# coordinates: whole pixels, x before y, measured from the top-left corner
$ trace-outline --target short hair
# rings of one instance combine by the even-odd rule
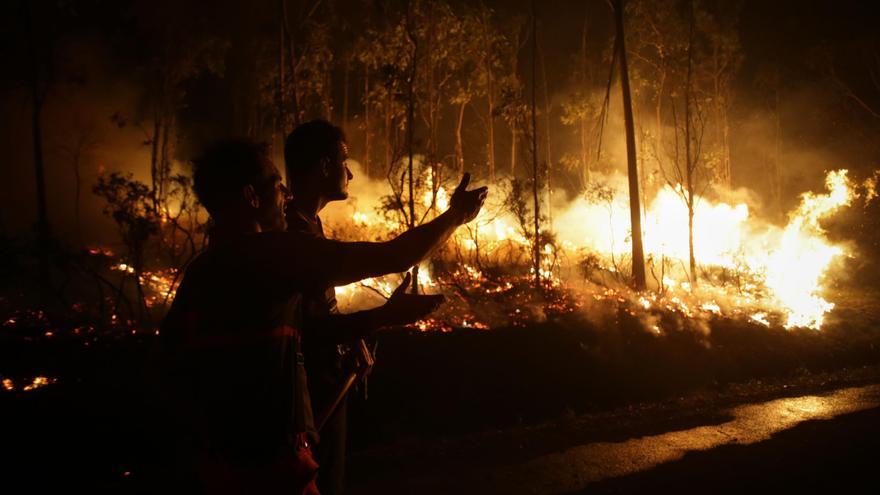
[[[287,177],[292,180],[306,176],[316,169],[321,159],[327,157],[336,158],[338,151],[338,143],[346,141],[343,130],[327,121],[322,119],[316,119],[298,126],[287,136],[284,149],[285,164]]]
[[[251,184],[255,185],[263,172],[264,162],[268,156],[268,148],[266,144],[245,138],[230,138],[218,141],[207,147],[199,157],[193,160],[193,188],[198,199],[212,216],[231,203],[246,185]]]

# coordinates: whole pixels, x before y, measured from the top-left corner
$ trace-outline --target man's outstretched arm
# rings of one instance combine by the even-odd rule
[[[277,234],[283,241],[273,246],[283,251],[269,256],[279,262],[274,269],[294,287],[321,287],[345,285],[366,278],[405,271],[422,260],[435,248],[447,240],[457,227],[474,219],[482,207],[488,192],[486,186],[468,192],[469,174],[465,174],[452,196],[450,208],[433,220],[409,230],[387,242],[343,242],[290,234]]]
[[[322,341],[332,344],[346,344],[367,336],[377,329],[385,326],[406,324],[413,323],[427,316],[439,306],[446,299],[441,295],[424,295],[410,294],[406,292],[411,283],[411,274],[407,273],[384,305],[370,309],[347,314],[333,313],[304,322],[304,330],[311,333],[311,338],[316,341]]]

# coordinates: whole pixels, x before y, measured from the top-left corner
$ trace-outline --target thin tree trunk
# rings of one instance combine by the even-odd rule
[[[440,106],[440,90],[436,81],[434,57],[431,57],[435,35],[435,6],[434,2],[429,2],[429,11],[428,20],[429,26],[425,50],[426,55],[427,89],[429,124],[429,137],[428,158],[431,177],[431,211],[436,214],[436,198],[439,187],[438,152],[438,125]]]
[[[38,249],[40,286],[44,296],[48,295],[50,286],[49,263],[49,246],[50,232],[48,220],[46,187],[45,186],[45,169],[43,153],[43,142],[41,115],[44,101],[39,92],[36,80],[33,84],[32,131],[35,175],[37,198],[38,226]]]
[[[391,171],[393,158],[392,147],[392,121],[391,117],[392,107],[392,99],[391,88],[388,87],[385,102],[385,124],[384,128],[385,150],[385,162],[384,164],[385,168],[384,172],[386,176]]]
[[[616,39],[617,51],[620,62],[621,79],[626,137],[626,144],[628,163],[628,176],[630,203],[632,248],[632,267],[634,287],[638,290],[644,290],[646,286],[646,280],[641,227],[641,216],[638,177],[638,170],[636,156],[635,136],[625,43],[623,16],[623,0],[614,0],[614,10],[617,30]]]
[[[164,208],[168,208],[165,203],[167,192],[167,184],[170,173],[170,158],[169,133],[173,123],[173,116],[168,116],[163,122],[162,140],[160,156],[159,179],[159,197],[160,205]]]
[[[552,231],[553,220],[552,215],[552,199],[551,168],[553,163],[552,159],[551,140],[550,126],[551,122],[550,115],[551,111],[550,104],[545,59],[542,45],[538,49],[541,66],[543,91],[545,126],[545,148],[546,160],[545,167],[547,200],[547,215],[548,223]]]
[[[30,73],[30,85],[32,100],[32,135],[37,207],[37,250],[39,265],[39,279],[41,295],[44,301],[48,299],[51,286],[49,267],[49,243],[51,236],[48,218],[47,199],[45,181],[45,167],[43,153],[43,133],[41,116],[45,101],[46,91],[41,87],[41,83],[48,84],[51,79],[50,75],[42,75],[40,63],[43,59],[37,54],[32,7],[29,2],[22,2],[23,6],[28,37],[29,58],[31,62]],[[52,63],[51,52],[45,61],[48,65]]]
[[[686,77],[685,98],[685,129],[686,177],[688,220],[689,254],[689,266],[691,274],[691,283],[693,288],[698,283],[697,277],[693,238],[694,196],[694,186],[693,177],[696,165],[696,157],[693,156],[691,144],[691,120],[692,76],[694,19],[693,4],[690,3],[691,12],[689,42],[687,50],[688,58],[688,64]]]
[[[292,101],[293,127],[300,125],[300,108],[298,90],[298,83],[296,71],[297,62],[295,49],[296,45],[295,38],[289,27],[286,4],[286,0],[281,0],[282,12],[282,19],[285,33],[287,37],[288,45],[288,56],[290,67],[290,78],[292,89]],[[287,129],[283,128],[283,133],[287,134]]]
[[[782,146],[782,137],[780,95],[777,79],[777,86],[775,91],[774,106],[774,125],[775,129],[774,136],[774,154],[772,170],[772,193],[777,214],[781,219],[784,215],[782,204],[782,189],[780,169]]]
[[[158,212],[158,190],[159,146],[161,127],[161,119],[157,109],[154,113],[154,127],[152,136],[151,151],[151,191],[153,206]]]
[[[370,124],[370,116],[371,102],[369,98],[370,82],[370,72],[369,67],[365,67],[364,80],[364,95],[363,99],[364,103],[364,129],[365,137],[364,166],[367,177],[370,177],[371,165],[371,140],[372,134]]]
[[[455,147],[456,157],[456,163],[459,175],[464,174],[464,162],[462,137],[461,133],[463,124],[463,119],[467,102],[465,101],[460,103],[459,108],[458,116],[456,124],[456,143]]]
[[[283,157],[283,149],[286,138],[285,133],[285,93],[286,77],[285,70],[286,64],[285,47],[286,17],[285,0],[280,0],[279,3],[279,41],[278,79],[277,94],[277,114],[274,120],[273,133],[273,142],[277,147],[275,153],[276,157]],[[288,185],[291,179],[288,177]]]
[[[490,182],[495,183],[495,156],[494,117],[494,99],[490,88],[488,96],[488,132],[487,155],[487,162]]]
[[[655,103],[655,129],[654,144],[656,152],[659,153],[662,148],[662,132],[663,128],[662,123],[662,101],[665,90],[667,76],[665,66],[661,66],[658,87]],[[661,61],[661,65],[666,62]]]
[[[517,155],[517,140],[516,122],[511,127],[511,149],[510,170],[511,177],[515,176],[515,167]]]
[[[580,120],[580,140],[581,156],[583,167],[583,185],[585,188],[591,179],[591,173],[589,157],[587,119],[585,114]],[[589,87],[588,72],[587,47],[587,38],[588,18],[585,16],[582,32],[581,41],[581,89],[584,93],[586,98],[587,87]]]
[[[583,167],[583,185],[585,188],[591,179],[591,169],[589,160],[588,137],[587,120],[585,116],[580,122],[580,143]]]
[[[410,6],[408,3],[406,23],[407,34],[412,45],[412,55],[410,73],[407,82],[408,95],[407,106],[407,118],[406,133],[408,161],[408,188],[409,196],[408,200],[409,212],[409,229],[415,228],[414,193],[414,172],[413,161],[414,157],[413,142],[414,127],[415,123],[414,118],[414,112],[415,100],[414,89],[417,66],[418,47],[416,38],[412,32],[412,26],[410,16]],[[417,263],[412,269],[412,293],[417,294],[419,291],[418,279],[419,267]]]
[[[74,161],[75,196],[74,212],[75,216],[75,224],[77,240],[80,244],[82,241],[81,216],[81,183],[80,160],[80,151],[77,149]]]
[[[332,113],[333,109],[332,96],[332,74],[329,69],[324,76],[324,93],[322,97],[325,113],[324,118],[328,121],[332,121]]]
[[[345,57],[343,84],[343,115],[342,122],[343,130],[347,135],[349,127],[349,79],[350,73],[351,55],[349,54]]]
[[[495,148],[494,125],[494,111],[495,113],[494,100],[493,71],[491,60],[492,45],[490,39],[492,26],[488,17],[488,13],[484,11],[482,24],[484,48],[484,56],[483,65],[486,72],[487,84],[488,135],[487,154],[487,160],[489,176],[489,180],[494,183],[495,179]]]
[[[537,146],[538,136],[536,112],[536,102],[537,76],[536,71],[538,54],[537,45],[537,28],[535,0],[531,1],[532,32],[531,77],[531,95],[532,153],[533,183],[534,235],[533,255],[535,275],[535,289],[541,289],[541,272],[540,217],[539,184],[540,180],[538,163]]]

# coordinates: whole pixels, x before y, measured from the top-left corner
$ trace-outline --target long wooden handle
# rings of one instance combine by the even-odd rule
[[[371,370],[374,364],[374,359],[364,340],[360,340],[358,343],[364,362],[362,366],[356,371],[349,373],[345,381],[340,388],[333,402],[322,413],[316,423],[316,430],[320,431],[345,397],[357,379],[368,374]]]
[[[316,429],[320,432],[327,421],[342,401],[358,377],[358,373],[350,373],[346,380],[340,388],[332,404],[327,408],[323,412],[316,423]]]

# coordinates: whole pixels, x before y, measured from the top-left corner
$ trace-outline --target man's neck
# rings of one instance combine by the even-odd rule
[[[309,219],[316,220],[318,215],[328,202],[326,198],[319,194],[309,193],[301,193],[297,194],[294,194],[294,199],[290,202],[290,207],[294,208],[297,212]]]
[[[250,220],[242,218],[233,218],[220,221],[215,220],[215,224],[211,232],[212,237],[220,239],[246,234],[259,233],[263,230],[260,225],[256,220]]]

